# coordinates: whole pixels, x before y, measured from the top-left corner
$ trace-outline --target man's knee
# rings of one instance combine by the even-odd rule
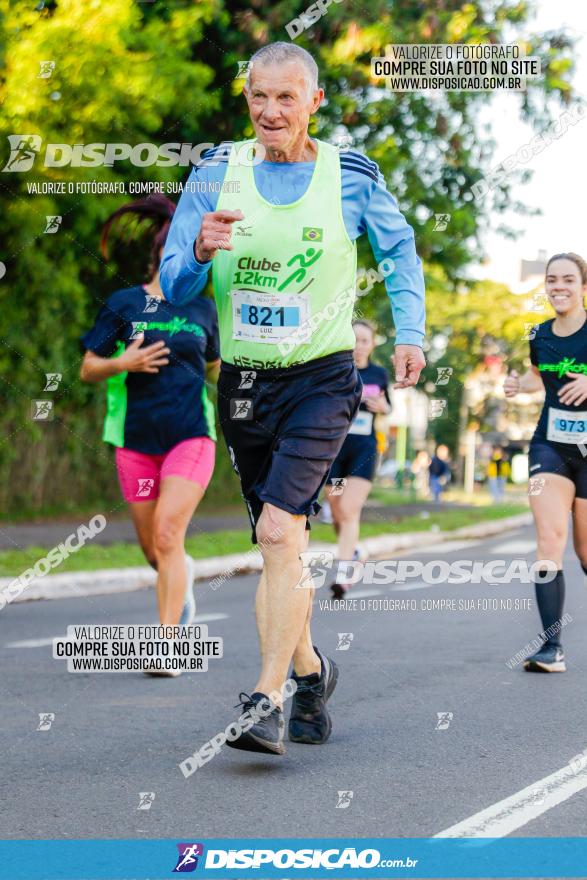
[[[259,549],[263,553],[295,551],[299,550],[300,534],[305,525],[305,517],[295,515],[269,504],[265,504],[256,527],[256,532]]]

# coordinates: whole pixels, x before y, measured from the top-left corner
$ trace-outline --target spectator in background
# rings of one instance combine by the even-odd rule
[[[435,454],[433,455],[428,469],[429,477],[429,486],[434,502],[440,503],[443,490],[444,490],[450,481],[452,476],[448,462],[449,458],[449,451],[447,445],[441,444],[437,446]]]
[[[489,489],[494,503],[499,503],[504,500],[505,486],[511,470],[508,461],[504,454],[504,450],[499,446],[495,446],[492,452],[491,458],[487,467],[487,473]]]
[[[428,470],[431,460],[426,450],[420,450],[416,455],[411,465],[411,472],[413,476],[413,486],[417,497],[422,498],[428,496]]]

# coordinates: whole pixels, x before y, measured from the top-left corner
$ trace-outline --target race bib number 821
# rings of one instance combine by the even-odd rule
[[[233,339],[262,343],[276,343],[294,333],[298,342],[308,341],[300,333],[300,328],[307,325],[309,314],[309,302],[306,294],[275,294],[252,291],[231,290],[233,325]]]

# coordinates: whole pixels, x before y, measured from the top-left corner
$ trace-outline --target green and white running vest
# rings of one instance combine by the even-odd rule
[[[213,260],[213,282],[219,320],[222,361],[246,367],[262,369],[291,366],[344,350],[353,350],[355,342],[352,321],[356,282],[356,246],[349,238],[343,219],[341,199],[341,175],[338,149],[318,140],[318,153],[310,183],[303,197],[290,204],[273,203],[263,198],[256,188],[253,165],[236,164],[236,156],[248,153],[243,147],[249,141],[232,145],[223,188],[219,197],[217,210],[241,210],[245,219],[232,224],[232,251],[219,250]]]

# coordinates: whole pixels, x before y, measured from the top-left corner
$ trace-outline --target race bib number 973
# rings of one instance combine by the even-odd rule
[[[373,413],[366,411],[359,411],[356,415],[347,433],[367,436],[372,433],[374,416]]]
[[[547,438],[553,442],[566,443],[577,443],[583,441],[587,441],[587,411],[579,411],[561,410],[550,406],[548,416]]]

